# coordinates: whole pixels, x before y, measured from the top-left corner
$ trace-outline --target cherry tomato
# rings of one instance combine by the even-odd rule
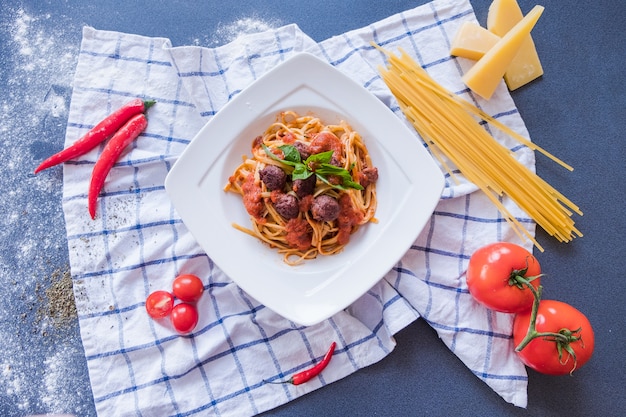
[[[166,317],[172,310],[174,303],[174,298],[172,294],[166,291],[159,290],[150,294],[146,300],[145,307],[147,312],[151,317],[156,319]]]
[[[524,278],[538,277],[542,271],[536,258],[528,251],[522,247],[512,243],[504,242],[497,242],[478,249],[470,258],[466,275],[466,279],[469,291],[476,300],[487,307],[496,311],[510,313],[516,313],[530,310],[535,297],[531,290],[526,285],[519,283],[517,276]],[[540,284],[540,278],[536,278],[531,281],[531,285],[537,289]]]
[[[196,275],[188,274],[177,276],[173,283],[173,294],[182,301],[195,303],[199,300],[203,293],[204,289],[203,283]]]
[[[198,313],[194,305],[187,303],[180,303],[173,307],[171,314],[171,321],[174,327],[179,333],[184,334],[190,333],[194,329],[198,322]]]
[[[552,300],[542,300],[539,304],[537,312],[535,331],[539,334],[517,353],[525,365],[541,373],[552,375],[562,375],[570,373],[584,365],[592,356],[594,349],[594,334],[591,324],[585,315],[575,308],[563,302]],[[513,339],[517,347],[527,335],[531,317],[531,312],[525,312],[515,316],[513,330]],[[561,334],[557,340],[549,334]]]

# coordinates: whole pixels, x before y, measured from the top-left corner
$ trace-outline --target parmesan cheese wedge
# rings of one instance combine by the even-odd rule
[[[543,70],[532,36],[529,34],[523,42],[517,54],[507,69],[504,78],[509,90],[514,90],[543,75]],[[516,0],[494,0],[489,8],[487,20],[487,29],[497,36],[502,37],[520,21],[522,20],[523,15],[519,5]]]
[[[451,44],[450,54],[454,56],[462,57],[474,60],[478,60],[497,43],[500,37],[488,30],[473,22],[464,22],[457,32]]]
[[[517,54],[521,45],[534,27],[539,18],[544,11],[544,7],[537,5],[519,22],[510,30],[481,58],[468,71],[462,78],[464,83],[474,92],[487,100],[490,99],[504,75],[513,59]]]

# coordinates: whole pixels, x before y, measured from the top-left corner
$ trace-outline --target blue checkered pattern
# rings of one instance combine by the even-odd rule
[[[426,227],[405,256],[379,283],[343,312],[315,326],[301,327],[273,313],[241,290],[198,247],[168,199],[163,186],[166,175],[193,136],[220,108],[262,74],[298,51],[313,52],[358,81],[402,117],[396,103],[379,76],[376,66],[385,64],[383,55],[369,44],[372,40],[392,52],[402,46],[445,86],[472,101],[520,133],[528,134],[504,84],[489,102],[476,100],[461,83],[460,76],[470,63],[449,57],[449,44],[461,22],[476,19],[468,1],[439,0],[317,44],[293,25],[244,37],[220,48],[171,47],[169,40],[85,28],[75,80],[65,144],[71,144],[107,114],[135,96],[158,101],[148,112],[149,127],[114,166],[98,204],[96,221],[90,220],[85,204],[91,169],[101,149],[64,165],[64,210],[77,309],[96,407],[100,415],[197,415],[246,416],[263,412],[330,383],[384,358],[394,347],[393,334],[422,316],[469,369],[508,401],[525,407],[527,378],[524,367],[513,354],[510,316],[489,311],[474,303],[466,288],[464,274],[469,256],[476,248],[499,239],[519,242],[501,215],[471,183],[448,180],[441,200]],[[144,301],[151,291],[170,288],[173,276],[192,272],[204,280],[206,293],[199,303],[200,321],[193,335],[177,335],[168,323],[151,320],[144,311]],[[268,384],[306,368],[321,358],[333,339],[338,345],[332,365],[319,377],[302,386]],[[533,153],[493,131],[497,138],[511,147],[527,166],[534,167]],[[534,224],[509,201],[502,201],[534,233]]]

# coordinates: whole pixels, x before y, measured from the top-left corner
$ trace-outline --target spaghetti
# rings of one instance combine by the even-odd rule
[[[259,239],[283,254],[285,263],[295,265],[318,256],[335,254],[343,250],[351,236],[360,226],[369,222],[378,222],[374,216],[377,207],[376,186],[378,174],[360,134],[344,121],[336,125],[326,125],[317,117],[310,115],[301,115],[293,111],[284,111],[277,115],[276,121],[269,126],[264,133],[253,140],[251,148],[252,157],[244,156],[223,190],[240,194],[253,226],[249,228],[233,223],[235,228]]]
[[[540,152],[570,171],[571,167],[488,115],[481,110],[447,90],[438,83],[403,50],[398,57],[383,50],[388,58],[388,68],[380,68],[382,78],[396,98],[405,115],[452,178],[457,179],[442,156],[452,162],[468,180],[477,185],[500,211],[519,237],[530,239],[540,251],[544,251],[534,237],[503,205],[501,198],[506,196],[510,198],[550,235],[563,242],[569,242],[576,236],[582,236],[571,218],[573,213],[583,214],[577,206],[517,160],[511,151],[496,140],[477,121],[482,120],[496,127],[531,149]]]

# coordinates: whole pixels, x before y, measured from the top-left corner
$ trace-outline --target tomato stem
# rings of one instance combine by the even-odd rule
[[[528,281],[520,277],[518,277],[519,282],[523,283],[528,286],[534,297],[533,304],[531,310],[531,314],[530,318],[529,327],[526,335],[522,341],[518,345],[515,350],[518,352],[523,349],[534,339],[535,339],[538,332],[536,330],[536,319],[540,300],[543,289],[541,285],[536,288]]]
[[[531,341],[537,338],[542,338],[545,340],[555,342],[558,353],[559,360],[563,364],[567,363],[570,357],[574,359],[574,366],[570,372],[570,375],[576,368],[577,359],[575,352],[571,346],[571,343],[581,340],[580,335],[582,328],[574,330],[565,328],[557,332],[538,332],[536,329],[536,321],[543,288],[540,284],[537,288],[530,284],[530,280],[526,279],[522,277],[518,277],[519,281],[524,285],[526,285],[533,294],[534,298],[531,313],[528,330],[525,336],[515,349],[516,352],[523,350]],[[563,349],[568,353],[567,357],[563,361]]]
[[[528,262],[528,256],[526,259],[526,264],[525,268],[519,269],[512,269],[509,279],[509,285],[514,286],[515,284],[518,288],[522,289],[526,286],[531,282],[543,276],[543,274],[539,274],[534,276],[529,277],[525,277],[525,275],[528,271],[529,267]]]

